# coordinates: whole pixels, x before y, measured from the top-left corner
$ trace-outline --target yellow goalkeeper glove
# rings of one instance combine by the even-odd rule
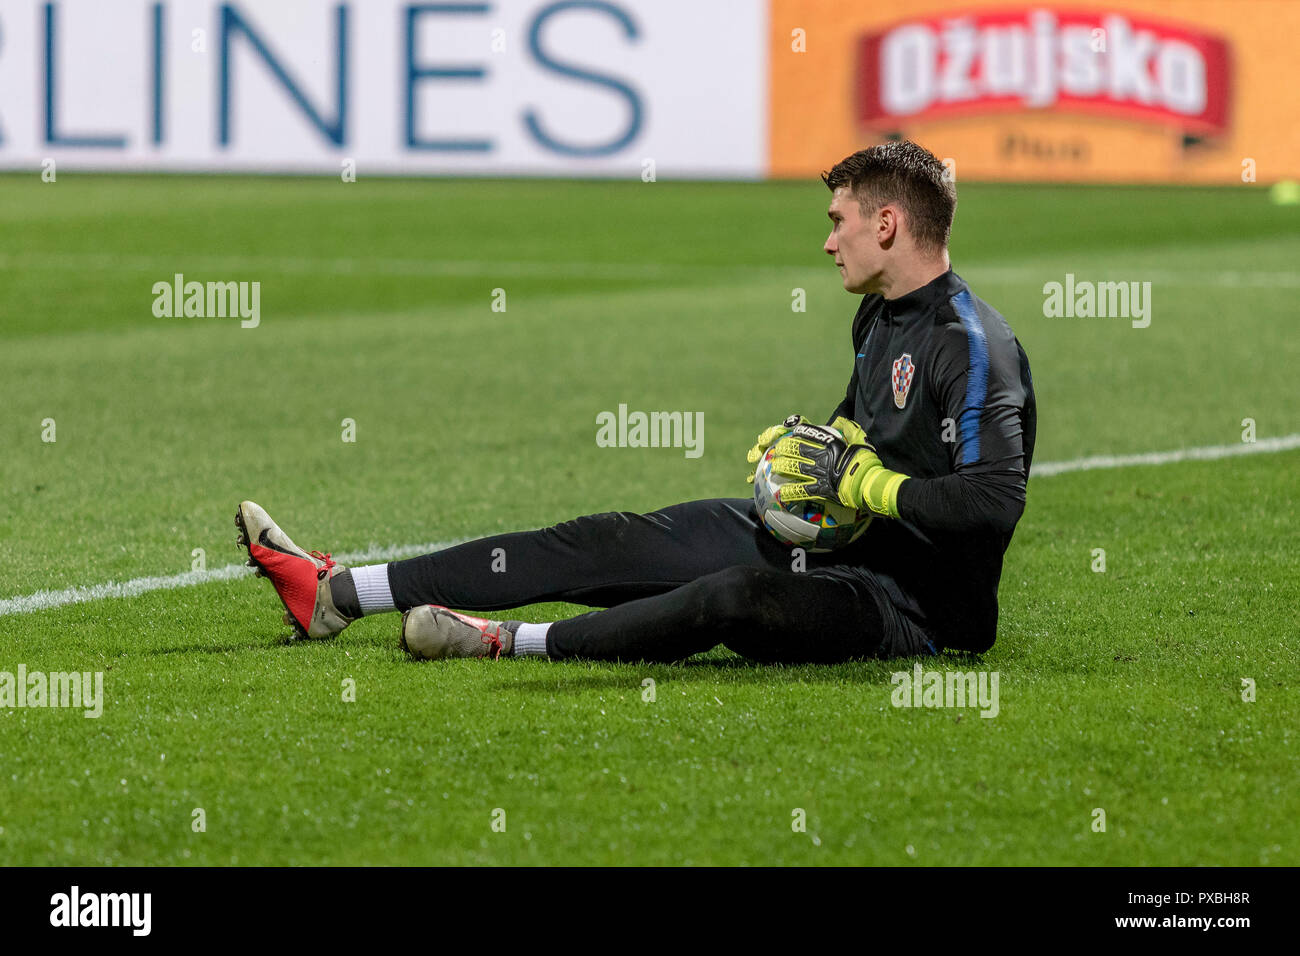
[[[754,466],[762,459],[768,448],[772,446],[780,437],[793,429],[798,424],[810,424],[809,420],[798,414],[791,414],[782,423],[767,428],[758,436],[756,444],[747,452],[747,461]],[[746,480],[752,484],[756,475],[752,468]]]
[[[778,498],[784,503],[802,500],[837,501],[847,507],[895,518],[899,517],[897,500],[899,487],[908,476],[886,469],[860,426],[841,415],[829,426],[839,432],[841,437],[824,427],[810,424],[797,424],[789,436],[776,441],[776,451],[772,461],[772,472],[788,479],[778,492]]]

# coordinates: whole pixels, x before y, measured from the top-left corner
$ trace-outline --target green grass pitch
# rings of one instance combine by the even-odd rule
[[[678,667],[517,661],[411,664],[396,648],[397,616],[364,619],[333,642],[288,645],[270,584],[247,576],[0,616],[0,671],[103,671],[103,717],[65,709],[0,708],[0,857],[8,864],[1295,864],[1300,858],[1294,787],[1299,776],[1297,451],[1037,476],[1002,575],[1000,639],[980,661],[926,661],[927,668],[998,671],[1001,712],[892,708],[890,675],[913,662],[772,669],[720,651]],[[746,494],[744,453],[760,428],[795,410],[822,417],[837,403],[850,370],[849,325],[855,306],[824,253],[826,192],[820,183],[697,184],[60,176],[48,185],[35,174],[0,176],[0,493],[0,599],[190,571],[199,548],[210,571],[240,561],[232,518],[239,499],[259,500],[303,547],[354,553],[541,526],[585,512],[650,509],[694,497]],[[953,246],[954,267],[1013,324],[1032,361],[1040,405],[1038,463],[1240,443],[1248,417],[1262,439],[1300,433],[1297,207],[1271,206],[1263,186],[1216,190],[962,185]],[[180,272],[190,279],[260,281],[262,321],[153,317],[151,286]],[[1042,285],[1065,278],[1152,281],[1151,327],[1116,318],[1044,318]],[[704,412],[704,450],[597,448],[595,416],[618,408]],[[580,609],[534,605],[520,616],[545,621]],[[793,289],[806,290],[807,312],[791,312]],[[356,442],[341,441],[342,419],[356,421]]]

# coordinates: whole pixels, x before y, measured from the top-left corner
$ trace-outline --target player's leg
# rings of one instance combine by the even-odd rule
[[[314,558],[295,546],[256,504],[244,502],[238,520],[250,553],[250,562],[273,581],[299,636],[329,636],[362,615],[432,604],[474,610],[493,610],[553,599],[604,607],[672,589],[701,576],[732,565],[789,566],[790,554],[761,528],[749,499],[708,499],[675,505],[649,514],[611,513],[585,516],[535,531],[496,535],[404,561],[342,570],[324,554]]]
[[[426,658],[544,654],[554,659],[572,658],[635,661],[677,661],[721,644],[747,657],[764,662],[827,663],[896,653],[876,598],[846,577],[741,565],[713,572],[666,593],[638,599],[548,625],[488,621],[433,607],[418,607],[403,617],[403,645],[413,656]]]
[[[876,656],[883,639],[881,614],[874,600],[861,594],[843,579],[767,568],[735,566],[699,579],[669,593],[586,614],[552,625],[547,635],[547,651],[550,657],[616,660],[676,661],[721,645],[752,659],[765,662],[826,663]]]
[[[583,516],[540,530],[496,535],[384,566],[391,594],[391,606],[399,610],[430,604],[477,611],[488,611],[544,601],[563,601],[594,606],[608,606],[669,590],[701,576],[735,564],[789,564],[789,553],[758,526],[751,501],[744,499],[706,499],[678,504],[647,514],[616,512]]]

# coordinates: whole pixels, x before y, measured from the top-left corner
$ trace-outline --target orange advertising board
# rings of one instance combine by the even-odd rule
[[[770,176],[812,176],[857,149],[898,136],[917,140],[954,165],[959,179],[1234,184],[1300,178],[1300,68],[1294,42],[1300,34],[1300,3],[1293,0],[1070,0],[1030,3],[941,0],[882,0],[862,4],[832,0],[770,0]]]

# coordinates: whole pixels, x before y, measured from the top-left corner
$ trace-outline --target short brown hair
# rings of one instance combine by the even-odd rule
[[[935,252],[947,247],[957,201],[955,185],[942,162],[925,148],[911,141],[904,140],[886,142],[857,152],[836,163],[830,171],[822,174],[822,180],[832,192],[846,186],[857,199],[864,214],[870,214],[889,203],[896,203],[903,209],[913,238],[922,249]]]

